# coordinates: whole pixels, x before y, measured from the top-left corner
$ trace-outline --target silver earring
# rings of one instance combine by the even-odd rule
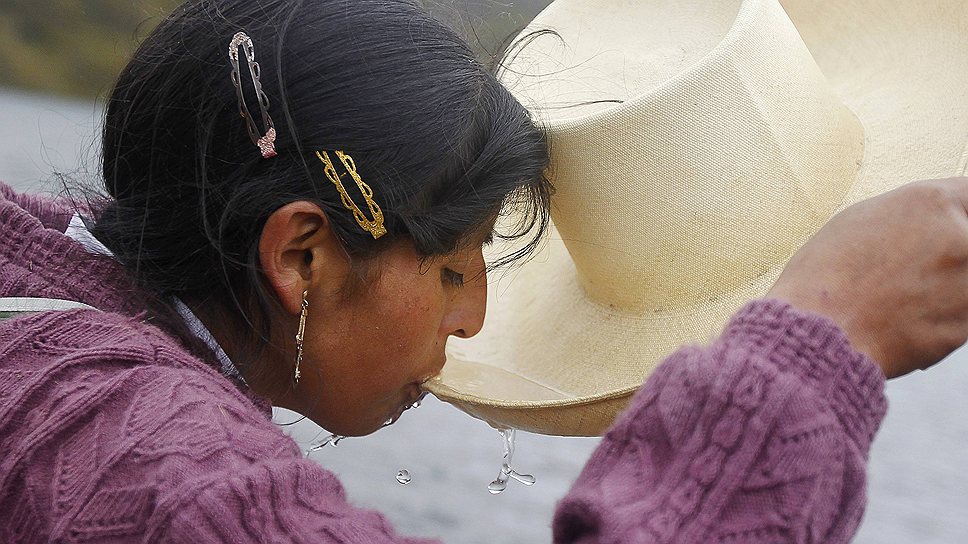
[[[297,385],[301,375],[300,368],[300,364],[303,358],[304,338],[305,328],[309,305],[308,300],[308,291],[303,291],[302,298],[301,311],[298,331],[295,337],[297,350],[294,376],[294,380]]]

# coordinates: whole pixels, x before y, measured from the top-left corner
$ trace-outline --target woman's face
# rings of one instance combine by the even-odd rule
[[[301,378],[295,391],[303,413],[332,432],[343,435],[361,435],[374,431],[398,416],[421,396],[421,384],[438,373],[445,363],[445,344],[450,336],[469,337],[478,333],[483,323],[486,301],[486,281],[485,266],[480,246],[428,261],[421,259],[408,241],[395,244],[373,264],[368,279],[349,295],[321,286],[310,290]]]
[[[450,255],[423,260],[407,238],[392,242],[385,251],[364,265],[363,279],[330,227],[326,215],[313,203],[301,201],[288,204],[271,215],[263,228],[259,248],[261,266],[284,311],[273,317],[273,344],[279,348],[266,361],[267,372],[246,376],[255,391],[272,399],[273,403],[302,413],[331,432],[346,436],[369,434],[397,416],[421,396],[421,384],[438,373],[445,363],[445,346],[449,336],[469,337],[478,333],[483,324],[486,301],[486,272],[481,248],[486,235]],[[296,354],[295,338],[304,291],[308,305],[300,379],[294,386],[292,378]]]

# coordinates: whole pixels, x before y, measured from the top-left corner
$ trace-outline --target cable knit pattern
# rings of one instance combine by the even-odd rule
[[[846,337],[828,318],[803,314],[778,301],[757,301],[746,306],[732,320],[721,337],[708,348],[685,347],[670,357],[653,375],[606,436],[568,496],[559,505],[555,523],[555,542],[610,543],[847,543],[857,530],[864,509],[867,455],[873,436],[886,411],[882,371],[872,360],[852,350]]]
[[[145,317],[139,294],[112,259],[91,255],[62,234],[72,211],[58,202],[17,195],[0,183],[0,296],[52,296],[74,299],[101,309],[33,314],[0,323],[0,542],[265,542],[418,543],[396,534],[381,515],[351,507],[336,477],[302,455],[296,444],[270,422],[268,403],[221,375],[214,357],[203,359]],[[883,377],[873,362],[851,350],[844,335],[827,319],[799,313],[778,302],[759,301],[744,308],[710,348],[688,347],[671,356],[648,382],[603,441],[570,494],[560,503],[553,530],[557,542],[613,543],[774,542],[846,542],[855,531],[863,509],[866,455],[884,411]]]

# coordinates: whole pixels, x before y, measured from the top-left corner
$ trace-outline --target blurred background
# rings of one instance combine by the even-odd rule
[[[92,98],[107,91],[111,83],[136,45],[181,0],[0,0],[0,85],[63,95]],[[488,0],[424,0],[420,2],[440,18],[461,31],[478,50],[483,58],[492,53],[501,42],[534,17],[551,0],[518,0],[511,2]]]
[[[535,487],[512,484],[501,496],[488,494],[487,485],[499,472],[503,445],[497,431],[429,397],[419,409],[407,412],[398,423],[369,437],[350,439],[312,454],[312,458],[339,475],[354,503],[384,511],[405,534],[441,537],[445,542],[475,544],[534,543],[550,541],[550,522],[554,504],[566,491],[597,443],[597,439],[554,438],[518,433],[515,469],[537,476]],[[84,172],[98,172],[97,138],[101,116],[98,98],[109,92],[112,81],[135,46],[179,1],[175,0],[0,0],[0,179],[20,190],[56,194],[62,192],[58,173],[67,173],[72,179],[95,180]],[[887,385],[891,409],[872,450],[868,510],[856,543],[968,543],[968,473],[962,467],[968,457],[968,354],[963,350],[929,373],[919,373]],[[549,0],[524,0],[511,2],[442,0],[425,3],[434,13],[464,34],[486,60],[504,39],[529,21]],[[274,419],[284,428],[305,447],[329,434],[291,412],[279,410]],[[394,476],[403,468],[413,474],[410,485],[400,485]]]

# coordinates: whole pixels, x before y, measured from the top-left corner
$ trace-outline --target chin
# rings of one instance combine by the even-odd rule
[[[334,430],[328,429],[331,432],[340,436],[355,437],[365,436],[373,433],[381,429],[384,425],[385,421],[383,423],[377,424],[368,423],[364,424],[353,424],[339,427]]]
[[[364,417],[360,417],[346,420],[340,420],[336,421],[331,418],[311,419],[329,432],[337,435],[349,437],[356,437],[368,435],[381,429],[390,417],[380,414],[368,414]]]
[[[371,404],[360,406],[355,410],[344,404],[344,410],[330,410],[331,406],[318,406],[316,410],[301,413],[329,432],[340,436],[355,437],[367,435],[379,430],[385,426],[389,420],[396,421],[408,405],[409,397],[402,399],[395,399],[386,404]]]

